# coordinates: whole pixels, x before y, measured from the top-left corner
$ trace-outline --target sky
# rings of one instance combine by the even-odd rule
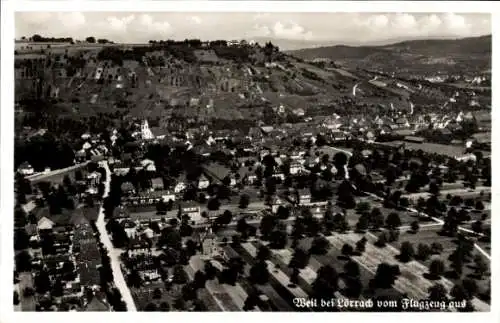
[[[320,45],[329,44],[367,44],[395,40],[427,38],[458,38],[491,34],[491,18],[490,14],[448,13],[293,13],[255,13],[251,12],[223,13],[191,12],[187,13],[171,12],[17,12],[15,16],[15,33],[16,39],[24,36],[29,37],[36,33],[46,37],[71,37],[82,40],[89,36],[127,43],[143,43],[149,40],[198,38],[204,40],[229,39],[276,39],[292,47],[296,44]]]

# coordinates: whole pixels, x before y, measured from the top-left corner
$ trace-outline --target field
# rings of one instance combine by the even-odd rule
[[[451,254],[456,248],[456,238],[442,236],[438,234],[441,226],[434,226],[430,227],[425,227],[420,229],[418,233],[401,232],[399,240],[391,245],[399,250],[401,243],[407,241],[413,244],[415,249],[420,243],[430,245],[433,243],[440,243],[443,247],[443,251],[438,257],[444,261],[448,271],[446,277],[453,283],[460,282],[449,274],[454,271],[450,267],[450,262],[448,259]],[[462,278],[469,277],[474,277],[474,272],[475,268],[472,262],[471,264],[464,265]],[[483,290],[487,288],[489,281],[487,275],[482,280],[478,281],[479,288]],[[482,249],[487,252],[491,252],[490,248],[491,244],[483,241],[478,243]],[[427,269],[434,258],[430,258],[421,262]],[[481,253],[475,250],[474,254],[482,255]],[[489,264],[489,259],[483,259]]]
[[[449,157],[459,157],[464,155],[465,151],[464,147],[460,146],[448,145],[432,143],[420,143],[404,142],[406,146],[406,149],[415,150],[421,150],[427,153],[433,153],[438,154],[445,155]],[[403,143],[402,141],[394,141],[389,144],[396,146]],[[491,154],[488,152],[483,152],[483,154],[487,155]]]

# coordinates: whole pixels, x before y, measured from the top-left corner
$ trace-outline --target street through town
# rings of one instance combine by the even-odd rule
[[[137,311],[135,304],[130,291],[127,285],[123,274],[121,268],[120,254],[115,249],[112,243],[109,235],[106,229],[106,226],[104,218],[104,208],[101,206],[96,224],[98,230],[100,235],[100,239],[107,251],[110,258],[111,267],[113,272],[114,282],[115,285],[120,292],[125,303],[128,311]],[[111,174],[107,162],[103,162],[103,167],[106,172],[106,177],[104,183],[104,190],[103,199],[108,196],[110,189]]]

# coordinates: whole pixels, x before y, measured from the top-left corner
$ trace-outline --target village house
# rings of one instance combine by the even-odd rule
[[[176,196],[173,192],[166,190],[162,190],[160,191],[153,191],[145,192],[138,194],[131,195],[123,198],[123,202],[125,205],[142,206],[152,206],[157,204],[161,201],[165,203],[176,200]]]
[[[198,204],[191,201],[183,201],[183,202],[179,204],[179,211],[181,215],[181,216],[186,215],[189,217],[191,221],[200,222],[201,220],[201,212],[200,207]]]
[[[271,208],[271,212],[274,214],[276,214],[278,212],[278,208],[283,205],[284,205],[283,201],[277,196],[273,196],[269,202]]]
[[[141,161],[141,165],[142,169],[143,169],[149,172],[155,172],[156,170],[156,169],[155,165],[153,161],[148,159],[145,159]]]
[[[177,181],[174,187],[174,192],[176,193],[180,193],[184,191],[187,187],[187,183],[184,176],[181,176]]]
[[[311,194],[309,190],[305,189],[301,190],[300,189],[297,193],[298,197],[298,205],[307,205],[311,203]]]
[[[126,196],[135,194],[135,189],[134,185],[130,182],[125,182],[121,184],[121,190],[123,195]]]
[[[130,170],[130,166],[125,164],[122,162],[118,162],[114,164],[113,169],[114,174],[118,176],[125,176]]]
[[[198,181],[198,189],[203,190],[207,188],[210,184],[210,182],[206,176],[202,174],[199,178]]]
[[[34,168],[27,162],[25,162],[21,164],[18,169],[18,173],[24,176],[28,176],[34,174]]]
[[[289,170],[291,175],[295,175],[300,173],[303,169],[303,167],[301,163],[299,161],[295,160],[290,163],[290,170]]]
[[[131,220],[129,219],[122,219],[124,220],[120,221],[120,224],[124,229],[129,239],[134,239],[137,235],[137,224]]]
[[[151,190],[156,191],[160,191],[164,189],[164,185],[163,178],[159,177],[155,178],[154,177],[151,181]]]

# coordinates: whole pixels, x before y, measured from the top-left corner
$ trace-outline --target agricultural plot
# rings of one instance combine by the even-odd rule
[[[19,287],[19,293],[21,309],[24,312],[28,311],[28,312],[36,310],[35,300],[35,296],[29,296],[25,295],[24,291],[28,288],[34,289],[33,277],[32,277],[31,273],[24,272],[19,274],[19,281],[18,285]]]
[[[393,245],[390,244],[383,248],[378,248],[368,243],[366,251],[358,260],[365,265],[370,266],[374,259],[378,258],[380,262],[387,262],[391,264],[398,264],[402,274],[396,282],[395,286],[415,298],[420,299],[425,298],[428,294],[428,289],[437,282],[441,283],[449,292],[454,285],[453,281],[443,276],[440,280],[434,281],[424,278],[424,275],[429,272],[429,264],[437,257],[432,257],[425,262],[421,262],[413,260],[407,263],[401,263],[396,260],[400,253],[398,248],[401,242],[407,241],[412,242],[415,246],[424,241],[428,244],[435,242],[440,243],[443,247],[443,251],[437,258],[445,261],[445,265],[449,265],[447,261],[450,254],[455,250],[453,238],[447,238],[437,235],[437,231],[431,229],[423,230],[416,234],[402,233],[397,243]],[[489,305],[475,297],[472,301],[473,306],[479,311],[489,311]],[[344,240],[350,241],[351,244],[355,243],[359,237],[355,234],[344,235]],[[471,274],[470,267],[464,268],[464,272],[466,276]],[[372,234],[369,239],[373,243],[376,239]],[[413,236],[413,240],[408,237]],[[482,286],[485,283],[480,282]]]

